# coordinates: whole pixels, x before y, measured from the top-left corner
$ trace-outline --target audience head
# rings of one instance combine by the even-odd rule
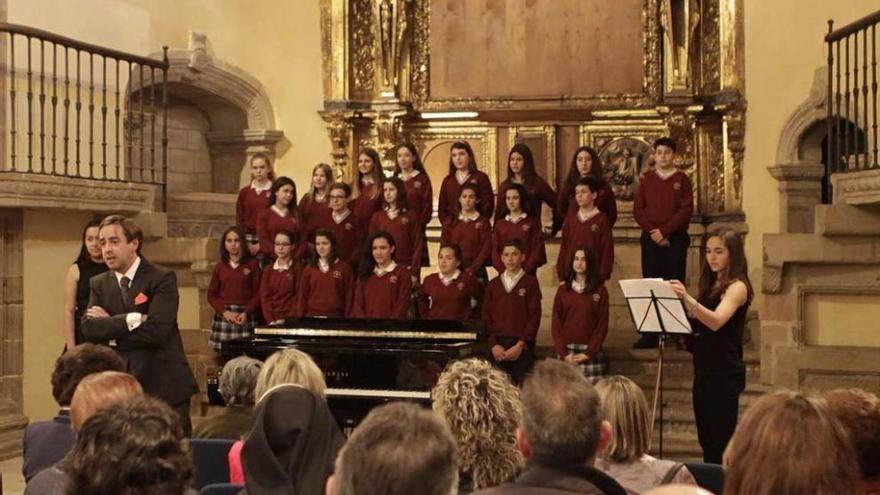
[[[523,422],[518,434],[520,449],[526,457],[536,456],[561,464],[592,464],[597,453],[603,449],[609,440],[610,428],[607,422],[603,422],[599,396],[587,378],[574,366],[559,360],[547,359],[537,364],[533,372],[525,381],[521,394],[523,405]]]
[[[274,387],[286,384],[299,385],[309,390],[320,397],[324,397],[326,386],[325,380],[321,371],[309,355],[296,349],[285,349],[272,354],[263,364],[258,376],[254,390],[254,396],[257,402],[261,401],[263,397]]]
[[[263,365],[261,361],[245,356],[239,356],[227,362],[222,369],[219,379],[219,391],[226,404],[232,406],[253,406],[255,402],[255,388],[257,380]]]
[[[600,381],[596,386],[596,390],[600,398],[604,419],[610,423],[611,431],[610,441],[601,456],[613,462],[633,462],[639,460],[643,455],[647,454],[650,447],[651,435],[651,420],[646,398],[640,387],[631,380],[623,376],[612,376]]]
[[[242,452],[242,462],[246,475],[246,487],[249,494],[254,495],[277,493],[315,494],[321,493],[332,470],[334,460],[344,442],[344,438],[324,399],[303,387],[295,385],[284,385],[271,390],[260,402],[256,409],[254,425],[244,440]]]
[[[127,494],[150,495],[183,495],[190,487],[193,469],[190,453],[176,413],[164,402],[147,396],[140,396],[99,410],[85,422],[71,451],[66,469],[70,481],[67,490],[68,494],[112,495]]]
[[[455,441],[445,424],[433,413],[415,404],[398,402],[374,408],[354,431],[340,452],[336,462],[335,474],[327,484],[327,495],[409,495],[417,493],[421,495],[452,495],[457,492],[458,472]]]
[[[87,419],[99,410],[110,405],[120,403],[143,394],[143,390],[136,378],[129,374],[117,371],[104,371],[86,376],[77,387],[71,402],[71,425],[73,430],[78,432]]]
[[[96,260],[103,263],[99,238],[99,233],[101,220],[96,218],[91,220],[84,226],[82,236],[82,245],[76,261]]]
[[[51,380],[53,397],[60,406],[64,407],[69,406],[74,393],[81,380],[87,375],[104,371],[124,371],[125,363],[116,351],[107,347],[89,343],[85,343],[68,350],[57,358]]]
[[[724,455],[726,470],[724,493],[734,495],[791,495],[807,493],[818,495],[855,493],[858,479],[858,468],[852,445],[844,428],[831,412],[825,401],[789,391],[781,391],[764,395],[752,405],[738,425]]]
[[[433,409],[447,424],[456,440],[461,471],[470,474],[475,490],[495,486],[511,479],[522,465],[522,457],[516,446],[516,430],[522,417],[522,406],[517,389],[505,373],[483,360],[472,358],[451,363],[441,375],[432,392]]]
[[[857,455],[862,482],[880,483],[880,400],[877,395],[858,389],[837,389],[829,392],[825,395],[831,414],[837,418],[849,434]]]
[[[678,484],[667,484],[665,485],[659,485],[643,493],[643,495],[714,495],[709,491],[694,485]]]

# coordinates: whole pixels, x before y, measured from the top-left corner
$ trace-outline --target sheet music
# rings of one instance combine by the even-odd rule
[[[643,333],[662,333],[661,320],[667,333],[674,334],[692,334],[692,329],[683,305],[668,282],[658,278],[650,279],[636,279],[620,280],[619,282],[637,330]],[[652,291],[657,300],[657,311],[652,303]]]

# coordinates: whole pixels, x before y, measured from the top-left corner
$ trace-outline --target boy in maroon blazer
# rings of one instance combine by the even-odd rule
[[[595,205],[596,198],[601,186],[594,177],[586,177],[578,180],[575,189],[575,199],[579,209],[570,212],[564,223],[559,254],[557,260],[557,274],[560,281],[568,280],[571,269],[570,261],[573,251],[576,247],[588,246],[596,252],[599,258],[599,269],[600,279],[603,283],[610,278],[613,266],[614,256],[613,238],[611,225],[606,216]]]
[[[541,294],[538,280],[523,269],[524,253],[519,239],[510,239],[501,245],[501,257],[505,267],[505,271],[488,283],[483,304],[483,318],[487,328],[491,353],[494,363],[508,373],[515,383],[520,384],[534,365],[534,347],[541,320]]]
[[[656,140],[654,144],[654,169],[645,173],[641,178],[634,201],[633,210],[635,220],[643,230],[641,237],[641,256],[643,278],[662,278],[666,280],[686,280],[686,256],[690,238],[687,232],[694,207],[692,183],[686,174],[676,169],[674,163],[676,144],[671,138],[665,137]],[[639,348],[650,348],[657,347],[658,341],[656,334],[643,334],[634,347]]]

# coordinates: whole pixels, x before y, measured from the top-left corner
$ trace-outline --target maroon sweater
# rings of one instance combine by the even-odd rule
[[[324,202],[318,202],[312,199],[311,196],[305,195],[300,199],[299,208],[305,232],[305,242],[313,242],[314,233],[320,220],[329,208],[326,197]]]
[[[271,265],[266,267],[263,272],[260,287],[260,298],[263,315],[267,323],[288,317],[300,316],[297,310],[297,286],[300,280],[301,271],[295,264],[288,269],[283,271],[275,270]]]
[[[278,232],[286,230],[292,233],[295,237],[293,245],[291,247],[292,253],[292,257],[295,261],[299,261],[305,254],[307,245],[304,241],[303,231],[299,223],[294,216],[289,213],[287,216],[282,217],[271,208],[267,208],[261,212],[257,224],[257,235],[260,247],[260,251],[266,255],[271,259],[274,259],[274,243],[275,237]]]
[[[458,245],[462,252],[462,268],[468,270],[472,273],[484,266],[490,255],[492,232],[487,218],[481,215],[477,220],[469,222],[459,221],[456,216],[454,221],[444,224],[441,233],[441,245]]]
[[[380,277],[374,274],[365,279],[358,279],[351,313],[351,317],[368,318],[382,318],[407,319],[412,293],[412,286],[411,275],[408,269],[398,263],[393,271]]]
[[[384,231],[389,233],[395,241],[395,250],[394,259],[399,263],[411,269],[415,275],[420,271],[422,254],[424,247],[424,226],[420,224],[414,213],[408,210],[401,211],[394,219],[390,219],[385,210],[374,213],[370,223],[369,233]]]
[[[382,211],[382,194],[381,185],[371,185],[362,187],[357,198],[350,202],[349,207],[363,226],[368,226],[373,214],[378,211]],[[371,199],[371,195],[376,187],[380,188],[375,199]]]
[[[353,213],[349,214],[343,221],[337,224],[332,217],[332,211],[328,209],[317,218],[316,229],[326,229],[334,233],[337,241],[337,254],[339,258],[347,263],[352,267],[356,266],[358,260],[361,252],[361,246],[367,235],[365,227]]]
[[[222,313],[226,310],[225,306],[229,304],[244,305],[246,314],[253,314],[259,309],[260,299],[260,282],[261,278],[259,265],[256,259],[251,258],[234,269],[228,262],[221,261],[215,264],[207,291],[207,301],[217,313]]]
[[[482,285],[471,275],[463,271],[450,285],[444,285],[437,273],[427,276],[419,288],[419,316],[424,319],[454,320],[458,321],[471,319],[475,317],[471,304],[471,298],[481,298],[483,291]]]
[[[500,252],[502,243],[510,239],[519,239],[523,245],[525,256],[523,267],[528,273],[534,275],[539,267],[543,266],[547,262],[544,238],[539,220],[532,215],[516,223],[513,223],[503,218],[496,220],[492,240],[492,264],[500,274],[505,269],[501,259]]]
[[[446,176],[442,183],[438,201],[438,215],[442,225],[457,217],[459,206],[459,199],[461,187],[454,173]],[[494,200],[492,186],[488,176],[481,171],[473,171],[466,182],[477,185],[479,203],[477,208],[485,219],[492,219],[494,208]]]
[[[555,216],[558,210],[557,206],[558,198],[557,194],[545,179],[537,175],[525,185],[528,196],[528,208],[536,218],[540,219],[541,213],[541,207],[543,203],[548,205]],[[497,196],[497,202],[495,210],[495,219],[496,223],[502,217],[501,213],[504,208],[506,199],[506,191],[513,183],[509,177],[499,185]]]
[[[433,191],[430,179],[426,172],[421,172],[416,176],[408,180],[404,181],[407,197],[408,209],[413,212],[423,228],[430,222],[433,214]]]
[[[612,230],[606,216],[601,211],[585,222],[580,221],[576,210],[567,217],[562,230],[562,237],[559,254],[557,260],[557,274],[560,280],[566,280],[571,269],[571,256],[573,251],[581,247],[587,246],[595,250],[599,260],[599,267],[600,275],[603,281],[610,279],[613,267],[614,257],[614,250]]]
[[[318,267],[309,265],[304,268],[300,285],[300,293],[298,298],[299,308],[298,312],[302,316],[309,316],[344,317],[350,312],[354,290],[354,278],[350,267],[346,262],[339,260],[324,274]]]
[[[610,184],[606,180],[602,185],[598,192],[594,203],[598,209],[606,215],[612,227],[615,225],[618,215],[616,201],[616,197]],[[559,230],[568,214],[578,210],[578,206],[575,200],[575,187],[565,187],[560,190],[557,212],[554,223],[554,230]]]
[[[249,185],[240,190],[236,203],[236,225],[243,229],[246,234],[256,234],[257,222],[259,214],[269,206],[270,189],[259,194]]]
[[[694,208],[692,184],[688,176],[681,171],[677,171],[671,176],[664,180],[655,171],[650,171],[642,175],[634,200],[633,211],[635,220],[643,230],[649,231],[658,227],[665,237],[675,232],[687,230]]]
[[[565,285],[561,285],[558,289],[555,297],[552,316],[551,332],[556,353],[563,357],[568,354],[565,348],[567,344],[588,344],[587,354],[592,356],[601,350],[608,330],[609,316],[609,302],[607,290],[604,285],[600,285],[596,291],[580,294]]]
[[[526,273],[520,280],[511,292],[507,294],[500,276],[493,278],[487,286],[483,306],[483,318],[488,330],[488,344],[490,348],[496,344],[498,336],[514,337],[530,346],[534,346],[541,319],[541,294],[538,280],[532,275]]]

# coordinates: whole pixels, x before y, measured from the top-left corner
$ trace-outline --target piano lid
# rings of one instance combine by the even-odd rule
[[[439,340],[474,341],[480,337],[481,321],[427,320],[367,319],[355,318],[325,318],[303,317],[301,318],[288,318],[281,324],[256,327],[254,333],[263,336],[282,336],[320,338],[350,338],[412,340]]]

